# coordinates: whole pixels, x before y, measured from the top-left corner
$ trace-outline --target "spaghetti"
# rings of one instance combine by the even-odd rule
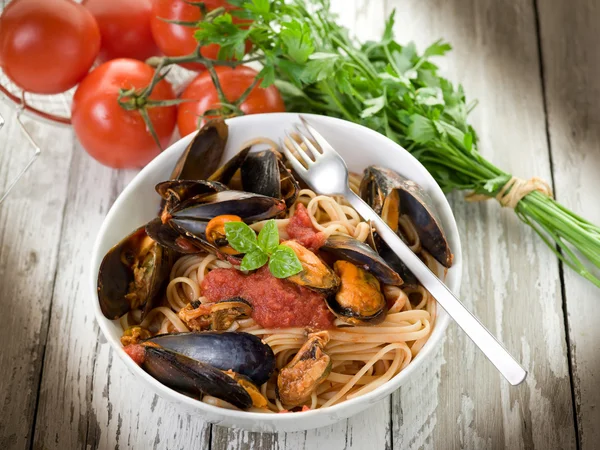
[[[366,394],[387,382],[404,369],[421,349],[431,334],[436,317],[436,302],[422,286],[410,285],[401,287],[387,285],[381,287],[389,308],[384,321],[374,326],[351,326],[337,318],[326,332],[328,339],[325,350],[332,360],[332,368],[326,379],[318,386],[304,406],[312,409],[326,407]],[[209,303],[203,294],[201,285],[211,270],[233,268],[231,264],[211,254],[182,255],[172,267],[163,305],[153,308],[141,322],[141,311],[135,309],[121,319],[121,325],[125,329],[132,325],[139,325],[154,334],[190,331],[178,313],[192,302]],[[298,205],[304,205],[314,229],[327,237],[334,233],[349,235],[365,243],[372,229],[343,198],[319,195],[308,189],[301,189],[294,205],[289,209],[287,218],[275,220],[282,240],[288,238],[287,227]],[[234,321],[228,331],[241,331],[258,336],[273,349],[276,359],[276,367],[281,370],[296,354],[306,341],[309,333],[305,328],[263,328],[252,318]],[[399,220],[399,224],[411,247],[436,272],[438,263],[421,247],[417,233],[410,219],[402,216]],[[253,408],[252,411],[271,412],[287,411],[290,406],[281,403],[276,394],[276,376],[260,386],[260,391],[267,400],[267,408]],[[228,408],[236,408],[231,404],[206,394],[202,400],[208,403]],[[361,177],[353,174],[351,180],[352,189],[358,189]],[[266,222],[260,222],[250,225],[256,232],[260,231]]]

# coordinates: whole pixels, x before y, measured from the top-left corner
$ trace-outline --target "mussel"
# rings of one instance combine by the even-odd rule
[[[315,254],[294,240],[287,240],[280,244],[292,249],[299,259],[302,266],[303,270],[297,274],[287,278],[287,280],[296,284],[316,291],[327,295],[336,292],[341,282],[332,269]]]
[[[245,191],[256,193],[285,200],[287,208],[292,206],[297,198],[300,189],[298,183],[281,159],[276,153],[270,150],[266,150],[248,154],[241,166],[241,170],[242,186]]]
[[[401,215],[407,215],[414,225],[421,241],[422,246],[432,254],[435,259],[445,267],[451,267],[453,257],[430,196],[418,185],[412,181],[406,179],[390,169],[374,166],[370,166],[365,170],[365,174],[360,187],[360,195],[394,230],[398,232],[398,220]],[[384,242],[378,241],[378,249],[382,253],[379,246],[385,247]]]
[[[246,376],[256,384],[261,385],[268,380],[275,370],[275,356],[270,346],[262,342],[258,337],[248,333],[240,332],[187,332],[160,335],[147,339],[146,343],[158,344],[162,347],[222,370],[231,370],[236,373]]]
[[[340,234],[333,234],[327,239],[325,243],[320,249],[321,251],[332,254],[335,258],[351,262],[367,270],[377,277],[381,283],[391,285],[402,285],[404,280],[388,265],[384,259],[380,256],[368,245],[349,236]]]
[[[144,355],[141,367],[153,377],[162,383],[176,390],[199,399],[207,394],[225,401],[241,409],[249,409],[253,404],[252,398],[243,386],[236,381],[234,377],[208,364],[168,349],[157,346],[143,344]]]
[[[240,297],[235,297],[230,299],[226,299],[213,303],[201,304],[198,300],[193,301],[179,311],[178,315],[183,322],[191,329],[195,331],[207,330],[222,331],[229,329],[235,320],[246,319],[251,316],[253,309],[251,303]]]
[[[301,405],[309,400],[312,394],[323,381],[325,381],[331,370],[332,366],[332,362],[330,356],[323,350],[330,339],[326,331],[316,333],[311,334],[295,356],[285,367],[281,369],[277,378],[277,394],[280,400],[284,405],[293,406]]]
[[[236,255],[239,253],[230,246],[226,236],[225,224],[229,222],[242,222],[242,218],[235,215],[221,215],[212,219],[207,223],[205,231],[206,240],[217,248],[219,252],[232,255]]]
[[[206,123],[198,132],[194,137],[186,149],[179,158],[171,175],[170,180],[206,180],[217,170],[224,151],[228,137],[228,127],[223,119],[215,119]]]
[[[151,221],[146,228],[147,233],[161,244],[182,253],[196,253],[204,251],[219,254],[218,246],[207,240],[206,229],[209,222],[217,216],[226,215],[232,215],[239,216],[244,222],[249,224],[259,221],[279,217],[286,213],[285,203],[281,200],[256,194],[238,191],[229,190],[210,194],[201,195],[186,200],[172,209],[160,219]]]
[[[382,322],[386,316],[387,305],[378,280],[375,276],[358,266],[347,261],[340,260],[335,262],[334,269],[341,281],[341,286],[337,294],[327,297],[327,304],[331,311],[340,319],[352,325],[375,325]]]
[[[100,266],[97,285],[98,296],[102,312],[108,318],[112,320],[117,319],[131,310],[142,307],[142,315],[145,315],[153,307],[161,288],[168,277],[172,262],[172,253],[159,245],[147,235],[143,226],[136,230],[108,251]]]

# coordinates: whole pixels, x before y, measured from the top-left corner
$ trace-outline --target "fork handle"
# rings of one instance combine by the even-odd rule
[[[509,353],[503,346],[484,326],[460,301],[436,275],[422,262],[387,224],[357,195],[348,188],[344,195],[354,209],[366,220],[371,221],[380,236],[438,302],[463,330],[507,380],[511,385],[519,385],[526,377],[527,373],[524,369]]]

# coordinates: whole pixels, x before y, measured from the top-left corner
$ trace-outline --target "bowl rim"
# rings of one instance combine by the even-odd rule
[[[254,420],[285,424],[304,419],[328,415],[334,416],[355,406],[364,405],[359,411],[393,393],[427,360],[444,339],[446,330],[451,320],[449,316],[438,303],[438,316],[430,337],[423,347],[406,368],[382,385],[363,395],[326,408],[321,408],[303,412],[301,416],[294,414],[268,414],[256,412],[232,410],[208,404],[175,391],[152,377],[134,362],[124,351],[120,341],[113,339],[112,334],[108,327],[110,320],[104,317],[97,299],[97,261],[102,261],[99,254],[109,224],[128,194],[141,179],[156,166],[171,158],[175,160],[179,147],[188,144],[196,132],[175,141],[140,171],[120,193],[105,217],[96,237],[91,256],[90,271],[91,300],[95,318],[106,340],[118,355],[128,369],[142,379],[159,394],[173,403],[181,404],[189,409],[246,421]],[[454,238],[455,242],[453,266],[447,272],[453,275],[454,292],[458,293],[462,277],[462,252],[460,238],[455,217],[446,197],[433,177],[418,160],[400,145],[383,135],[363,125],[333,117],[303,113],[302,116],[335,126],[355,128],[357,132],[370,134],[377,138],[388,140],[398,153],[403,153],[426,178],[430,178],[433,182],[431,195],[442,202],[443,217],[448,219],[446,233]],[[271,120],[278,116],[293,116],[297,118],[299,113],[267,113],[243,116],[227,119],[226,123],[231,127],[238,123]],[[341,419],[349,415],[339,414]]]

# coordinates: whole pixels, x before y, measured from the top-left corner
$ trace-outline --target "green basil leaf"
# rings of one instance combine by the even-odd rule
[[[272,219],[267,222],[259,233],[257,241],[259,246],[261,250],[267,254],[274,252],[279,244],[279,235],[277,226],[275,220]]]
[[[246,253],[242,260],[241,264],[240,269],[244,271],[249,271],[257,269],[261,267],[267,263],[268,259],[268,255],[260,250],[255,250],[249,253]]]
[[[277,278],[286,278],[296,274],[302,271],[302,266],[297,256],[291,248],[279,244],[276,249],[272,254],[269,263],[269,271]]]
[[[226,222],[225,227],[226,237],[229,245],[239,252],[244,253],[249,253],[257,249],[257,238],[255,233],[249,226],[242,222]]]

